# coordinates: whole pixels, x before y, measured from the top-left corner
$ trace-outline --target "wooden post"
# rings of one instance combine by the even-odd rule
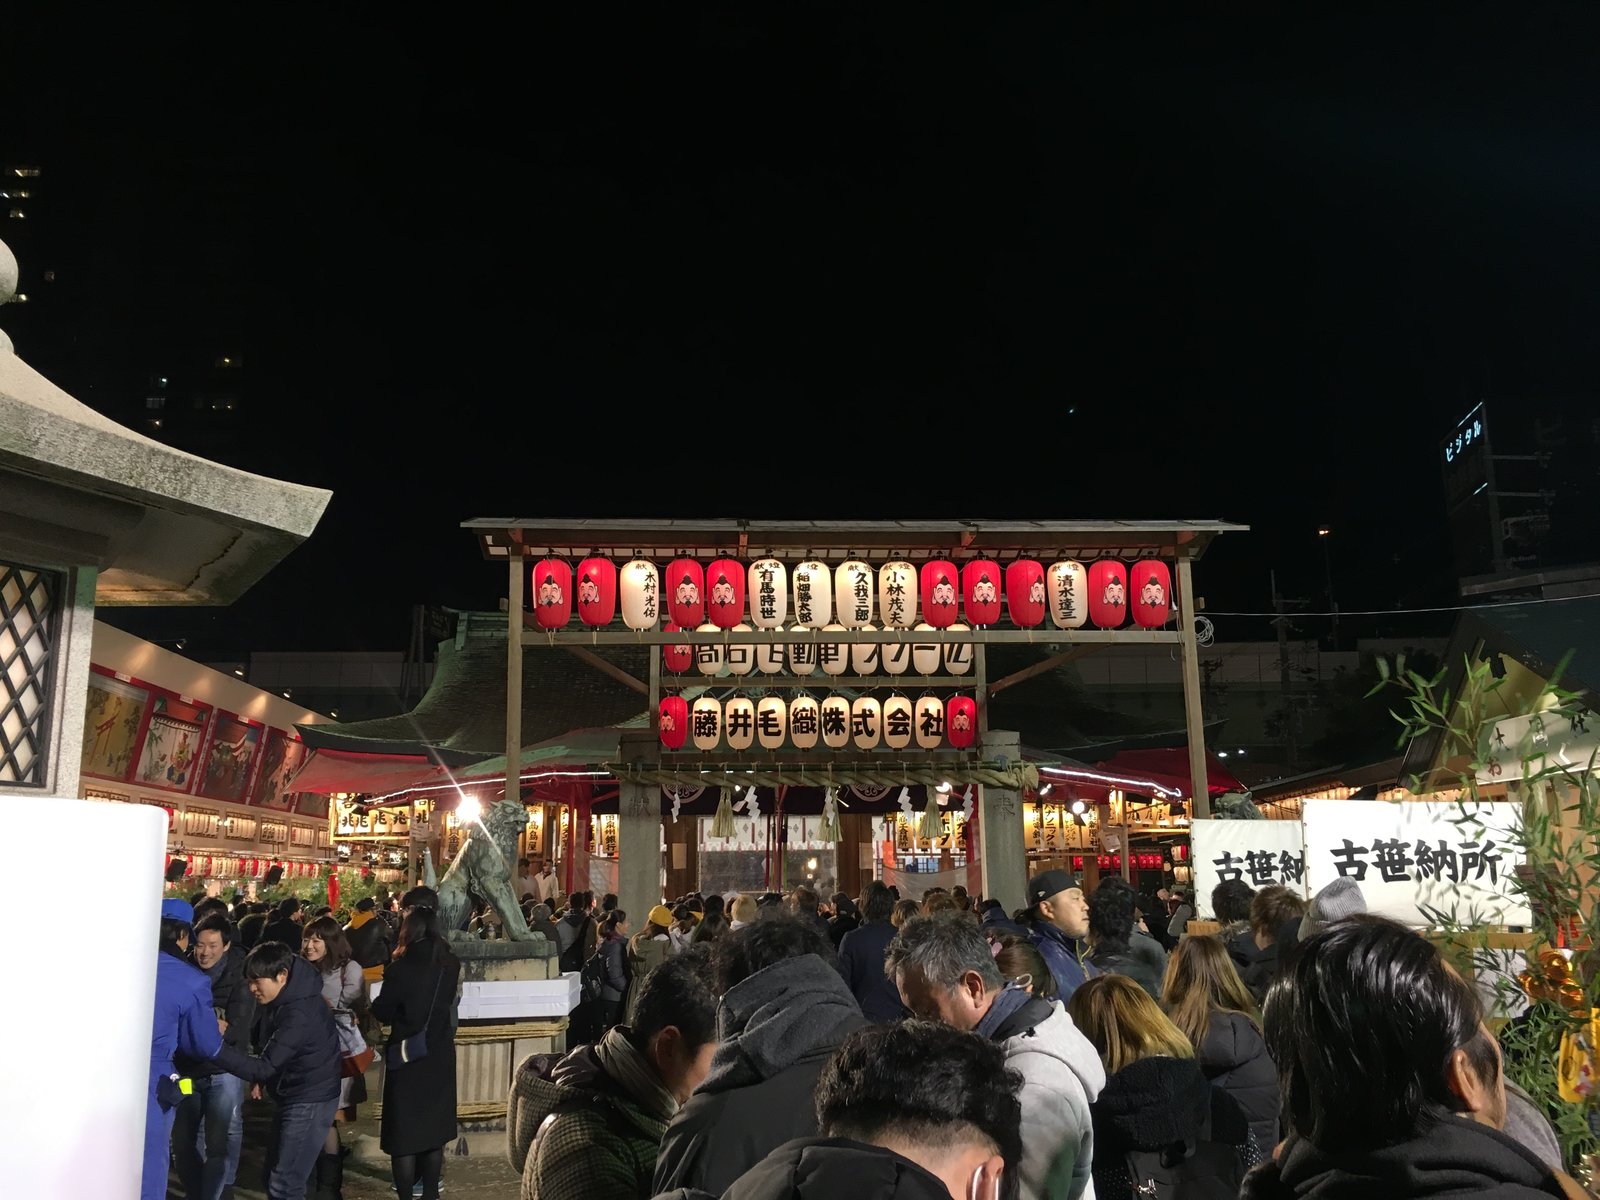
[[[522,621],[525,567],[520,545],[513,547],[514,552],[509,561],[506,707],[505,714],[505,799],[520,801],[520,769],[523,673]]]
[[[1189,763],[1192,789],[1191,819],[1205,819],[1210,817],[1207,765],[1197,643],[1195,633],[1196,610],[1192,578],[1192,563],[1189,557],[1181,554],[1177,561],[1179,602],[1178,615],[1182,661],[1182,675]]]

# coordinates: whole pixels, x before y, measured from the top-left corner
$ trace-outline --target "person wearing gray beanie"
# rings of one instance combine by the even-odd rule
[[[1366,903],[1357,883],[1349,877],[1338,876],[1316,893],[1301,920],[1298,933],[1299,940],[1304,941],[1337,920],[1367,912]]]

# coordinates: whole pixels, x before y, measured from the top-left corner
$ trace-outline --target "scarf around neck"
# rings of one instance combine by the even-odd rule
[[[679,1109],[677,1101],[663,1085],[654,1069],[624,1035],[621,1027],[613,1027],[594,1047],[595,1056],[605,1073],[633,1098],[646,1113],[664,1122],[670,1121]]]
[[[1027,1004],[1032,997],[1028,991],[1014,982],[1010,982],[998,993],[976,1028],[976,1032],[986,1039],[992,1039],[1007,1017]]]

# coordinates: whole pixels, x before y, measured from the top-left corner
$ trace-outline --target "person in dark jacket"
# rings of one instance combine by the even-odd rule
[[[433,907],[413,906],[402,921],[399,944],[372,1005],[373,1015],[390,1028],[385,1060],[380,1146],[390,1157],[394,1183],[400,1200],[411,1196],[415,1181],[422,1180],[424,1200],[436,1200],[443,1169],[443,1146],[456,1136],[455,1008],[461,963],[448,947]],[[420,1033],[426,1036],[426,1055],[397,1068],[400,1044]]]
[[[292,897],[286,897],[278,903],[262,932],[261,941],[280,941],[296,952],[300,951],[302,939],[303,906],[301,901]]]
[[[1136,930],[1138,896],[1132,885],[1118,877],[1103,880],[1088,901],[1090,951],[1087,959],[1103,973],[1118,973],[1132,978],[1142,986],[1153,999],[1160,1001],[1162,980],[1166,970],[1166,953],[1154,938]]]
[[[1250,964],[1241,970],[1241,977],[1258,1006],[1262,1004],[1267,990],[1276,976],[1285,951],[1298,940],[1298,927],[1306,909],[1306,902],[1301,896],[1282,885],[1268,885],[1257,891],[1251,902],[1250,915],[1250,944],[1254,946],[1256,953]]]
[[[603,916],[600,927],[600,939],[597,949],[604,968],[604,980],[598,1005],[594,1034],[596,1041],[614,1026],[621,1023],[630,980],[627,947],[628,924],[626,911],[614,909]]]
[[[795,888],[791,893],[790,900],[794,914],[814,925],[826,938],[829,932],[827,920],[820,911],[820,897],[815,890],[807,886],[802,885]],[[829,947],[834,945],[830,938]]]
[[[1249,936],[1249,907],[1256,891],[1241,879],[1228,879],[1218,884],[1211,892],[1211,904],[1213,919],[1220,925],[1218,935],[1226,946],[1241,934]],[[1236,958],[1236,964],[1242,969],[1248,962],[1239,962]]]
[[[261,1008],[259,1023],[260,1054],[251,1055],[225,1044],[214,1058],[223,1069],[253,1084],[267,1084],[276,1102],[267,1148],[264,1189],[269,1200],[302,1200],[338,1104],[341,1073],[339,1042],[332,1012],[322,998],[322,979],[316,968],[281,942],[267,941],[253,949],[244,961],[243,978]]]
[[[862,897],[863,923],[856,929],[845,934],[839,945],[839,966],[847,985],[857,1001],[866,1020],[870,1022],[887,1022],[901,1019],[907,1012],[893,980],[885,973],[884,954],[897,929],[890,920],[894,905],[893,898],[881,881],[873,880],[868,883]]]
[[[1088,906],[1076,878],[1063,870],[1047,870],[1029,881],[1027,895],[1030,905],[1031,935],[1054,979],[1061,999],[1066,1002],[1079,985],[1101,972],[1088,959],[1087,935],[1089,931]]]
[[[1002,902],[992,897],[982,901],[979,906],[981,928],[991,941],[997,941],[1006,934],[1028,936],[1030,931],[1022,924],[1008,916]]]
[[[570,895],[568,910],[557,923],[560,968],[564,972],[580,972],[584,964],[596,948],[598,936],[597,924],[589,912],[592,896],[588,891],[579,891]]]
[[[833,894],[832,903],[834,914],[828,923],[829,937],[837,950],[844,936],[860,926],[862,922],[862,916],[855,902],[844,892]]]
[[[344,928],[353,961],[363,968],[363,974],[369,984],[381,980],[384,968],[392,957],[393,939],[388,926],[377,914],[375,901],[369,896],[358,901],[350,921]]]
[[[548,903],[540,902],[528,902],[523,905],[525,914],[525,921],[530,931],[542,934],[553,946],[559,947],[559,936],[556,925],[552,918],[552,911]]]
[[[654,1184],[657,1192],[688,1186],[720,1194],[741,1174],[782,1143],[818,1132],[812,1098],[823,1064],[846,1036],[865,1023],[859,1006],[832,963],[832,947],[816,924],[797,916],[775,914],[718,940],[712,955],[719,994],[718,1044],[709,1075],[670,1123],[662,1142]]]
[[[238,919],[236,943],[247,953],[264,939],[264,931],[270,915],[270,907],[260,902],[253,902],[246,913]]]

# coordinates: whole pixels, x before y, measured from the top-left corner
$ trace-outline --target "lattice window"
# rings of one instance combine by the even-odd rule
[[[0,690],[0,783],[23,786],[43,786],[47,755],[53,656],[58,624],[58,602],[62,581],[58,574],[0,562]]]

